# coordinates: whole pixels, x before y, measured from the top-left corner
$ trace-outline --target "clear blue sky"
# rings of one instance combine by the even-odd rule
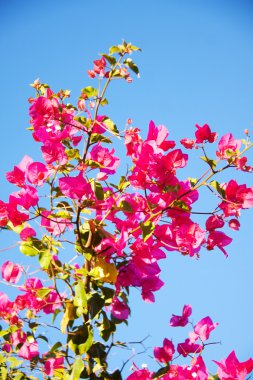
[[[29,124],[27,97],[34,95],[28,84],[38,77],[56,90],[60,88],[71,89],[74,99],[88,82],[86,71],[97,57],[97,53],[106,51],[109,46],[119,43],[123,38],[142,48],[143,52],[135,56],[141,71],[141,78],[130,85],[119,83],[108,93],[112,103],[107,111],[121,130],[124,126],[126,119],[131,117],[136,125],[145,132],[150,119],[167,126],[173,139],[193,136],[195,124],[207,123],[221,135],[229,131],[239,138],[243,135],[243,128],[253,129],[253,2],[243,0],[170,0],[117,2],[112,0],[104,1],[59,0],[29,1],[10,0],[0,2],[1,90],[1,113],[0,118],[1,134],[0,199],[5,200],[9,188],[4,179],[4,172],[11,169],[26,154],[39,159],[38,148],[25,129]],[[234,240],[228,250],[229,258],[225,258],[219,251],[203,252],[199,261],[189,260],[172,251],[163,263],[163,279],[167,284],[156,296],[157,302],[153,305],[143,304],[139,294],[133,292],[133,311],[129,326],[122,339],[139,340],[149,334],[148,346],[160,345],[164,337],[176,337],[177,331],[170,329],[168,325],[171,313],[179,313],[186,302],[192,304],[194,322],[208,315],[220,323],[213,336],[213,340],[222,340],[222,345],[210,346],[206,351],[206,358],[219,360],[235,349],[240,360],[246,360],[253,352],[252,316],[253,312],[252,281],[253,276],[252,241],[252,211],[243,213],[241,233],[230,233]],[[138,364],[148,361],[140,356],[133,360]],[[16,250],[8,252],[8,257],[15,261]],[[245,175],[248,185],[252,186],[252,176]],[[1,248],[7,244],[1,233]],[[115,367],[120,359],[114,357]],[[207,205],[208,199],[204,199],[203,205]],[[7,257],[2,253],[1,261]]]

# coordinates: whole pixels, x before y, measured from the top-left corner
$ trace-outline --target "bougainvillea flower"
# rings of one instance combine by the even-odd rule
[[[110,152],[108,148],[103,148],[99,142],[98,144],[94,145],[92,149],[88,155],[87,154],[87,159],[95,162],[98,163],[100,171],[103,173],[109,174],[113,174],[115,173],[120,161],[117,157],[113,155],[115,151],[113,148]],[[92,163],[91,166],[92,168]]]
[[[175,327],[181,326],[182,327],[186,326],[188,323],[188,318],[192,313],[192,309],[190,305],[184,305],[182,313],[182,316],[178,316],[173,314],[171,319],[170,320],[170,326]]]
[[[215,246],[216,247],[219,248],[224,254],[227,258],[228,255],[224,248],[224,247],[228,245],[232,242],[232,238],[231,238],[224,233],[220,231],[211,231],[208,237],[207,242],[207,249],[209,250],[213,250]]]
[[[210,334],[218,325],[218,323],[213,323],[210,317],[208,316],[199,321],[194,327],[194,332],[191,332],[189,335],[191,344],[192,343],[199,339],[203,342],[209,339]]]
[[[12,203],[16,203],[16,205],[19,205],[23,207],[27,210],[29,210],[29,208],[34,207],[36,206],[39,200],[37,189],[31,186],[27,185],[26,185],[19,191],[11,194],[9,198],[11,204]]]
[[[11,302],[6,294],[0,291],[0,318],[4,319],[2,320],[7,320],[11,317],[13,313],[15,314],[13,310],[13,302]]]
[[[166,140],[167,136],[168,138],[169,133],[167,129],[164,125],[160,125],[156,126],[154,122],[150,120],[147,141],[153,140],[155,141],[157,146],[164,151],[167,151],[168,149],[172,149],[176,146],[175,141]]]
[[[118,297],[114,296],[112,300],[111,307],[111,313],[113,316],[114,317],[121,320],[127,319],[130,313],[130,309],[129,308],[124,302],[120,301]]]
[[[172,360],[175,349],[173,344],[172,341],[169,340],[165,338],[163,342],[163,346],[161,347],[154,347],[154,355],[155,359],[163,363],[167,363]]]
[[[125,143],[127,151],[127,155],[132,157],[132,160],[135,161],[138,157],[138,150],[142,142],[142,140],[139,134],[140,130],[138,128],[134,128],[132,127],[128,129],[127,129],[125,133]]]
[[[197,344],[190,342],[190,339],[186,339],[185,342],[181,343],[178,344],[177,349],[178,353],[185,357],[189,355],[188,354],[192,353],[194,354],[199,353],[203,350],[203,346],[201,344]]]
[[[208,380],[208,372],[206,368],[205,364],[201,356],[192,359],[191,363],[189,366],[185,365],[181,366],[177,365],[171,365],[168,373],[164,375],[162,379],[164,380],[168,380],[172,379],[177,380]]]
[[[31,343],[27,342],[24,342],[18,353],[18,356],[27,360],[31,360],[35,357],[39,355],[38,347],[38,343],[35,341]]]
[[[248,374],[250,374],[253,369],[253,359],[251,358],[244,362],[239,362],[239,361],[236,356],[235,351],[232,351],[226,359],[224,359],[220,362],[214,360],[214,361],[218,366],[218,375],[220,380],[244,380]]]
[[[7,261],[2,265],[1,270],[2,274],[2,278],[11,283],[17,283],[19,280],[21,276],[22,272],[22,268],[21,266],[10,261]]]
[[[204,141],[208,141],[209,143],[213,143],[217,138],[218,136],[216,132],[211,132],[211,131],[210,127],[206,124],[202,126],[202,127],[196,124],[197,131],[195,133],[196,139],[196,143],[203,143]]]
[[[81,200],[83,198],[87,199],[86,198],[90,199],[95,196],[94,195],[90,184],[83,176],[82,172],[80,172],[78,176],[74,177],[64,177],[59,179],[59,186],[62,193],[68,197],[72,199],[77,199]]]
[[[61,143],[53,143],[47,142],[46,144],[41,147],[42,153],[43,158],[47,164],[51,164],[55,162],[59,164],[59,165],[63,165],[67,163],[68,159],[63,146]]]
[[[0,200],[0,227],[3,227],[7,225],[8,221],[8,207],[7,203],[4,202]]]
[[[12,344],[16,347],[18,344],[26,342],[27,334],[23,331],[20,329],[18,329],[18,330],[12,333],[10,337],[10,340]]]
[[[58,370],[60,370],[64,368],[64,357],[59,357],[57,358],[50,358],[46,360],[44,366],[44,370],[45,374],[49,376],[53,376],[55,371]]]
[[[50,172],[49,172],[44,164],[40,162],[34,162],[30,164],[27,169],[27,178],[29,182],[35,185],[42,186],[46,180],[50,175]]]
[[[224,200],[218,205],[223,211],[226,216],[239,216],[240,210],[248,208],[253,207],[253,187],[247,188],[245,184],[240,185],[239,186],[235,180],[231,180],[227,183],[222,186],[225,192]]]
[[[36,236],[36,232],[33,228],[29,227],[25,227],[20,233],[20,236],[21,240],[26,241],[29,237]]]
[[[72,230],[73,226],[70,220],[66,218],[64,218],[56,217],[52,216],[50,211],[45,210],[41,212],[41,226],[46,228],[47,231],[55,235],[56,236],[61,235],[67,229]]]
[[[213,215],[209,217],[208,218],[206,221],[206,228],[209,232],[210,231],[214,230],[218,228],[222,228],[224,225],[225,224],[223,219],[222,216],[217,215]]]
[[[180,142],[186,149],[192,149],[194,146],[196,142],[196,140],[187,138],[183,138],[185,139],[181,139]]]
[[[239,223],[238,219],[231,219],[229,222],[229,227],[234,230],[237,230],[238,231],[240,227],[240,221]]]
[[[21,187],[25,184],[25,175],[24,171],[22,171],[19,167],[15,166],[14,165],[13,171],[9,172],[6,173],[6,179],[7,179],[9,183],[15,184],[16,186]]]
[[[138,369],[131,374],[131,375],[126,378],[126,380],[152,380],[152,378],[153,372],[148,371],[145,367],[144,369]]]
[[[219,151],[216,152],[216,155],[221,158],[224,159],[228,159],[238,154],[242,143],[241,140],[235,140],[232,134],[230,133],[228,133],[221,137],[220,142],[219,140],[218,147]]]

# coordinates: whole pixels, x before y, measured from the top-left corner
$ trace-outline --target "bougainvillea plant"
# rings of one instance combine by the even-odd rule
[[[147,136],[141,136],[140,130],[128,118],[124,131],[120,132],[105,111],[108,101],[106,97],[107,87],[115,80],[133,81],[129,73],[139,74],[138,68],[130,56],[140,48],[124,41],[96,60],[88,75],[98,85],[83,88],[75,105],[68,103],[70,90],[55,92],[46,84],[34,81],[35,96],[29,99],[30,130],[41,151],[41,161],[35,161],[27,155],[6,174],[7,181],[18,188],[5,200],[0,201],[0,229],[16,233],[20,251],[30,260],[37,260],[37,273],[30,266],[6,260],[1,267],[2,281],[12,287],[12,297],[0,291],[1,344],[0,367],[1,379],[60,379],[64,380],[87,379],[123,379],[123,366],[114,371],[110,370],[110,353],[125,344],[115,339],[118,326],[127,322],[131,309],[128,299],[132,287],[139,288],[144,302],[155,302],[155,294],[163,285],[159,261],[175,250],[181,255],[199,258],[201,249],[213,250],[218,249],[227,257],[227,246],[233,241],[224,231],[225,226],[238,231],[240,212],[253,206],[253,189],[234,180],[238,171],[252,172],[253,167],[247,164],[246,152],[253,146],[246,130],[244,140],[236,139],[230,132],[220,137],[206,124],[202,126],[196,125],[194,138],[183,138],[178,145],[169,138],[167,128],[150,120]],[[240,363],[234,350],[225,358],[216,361],[217,374],[209,374],[202,353],[207,349],[209,336],[217,326],[208,315],[194,325],[190,322],[192,311],[191,305],[184,305],[181,315],[173,315],[170,320],[171,327],[190,327],[190,332],[184,341],[177,344],[166,338],[153,351],[153,368],[139,368],[132,362],[132,372],[126,379],[149,379],[244,380],[253,370],[253,358]],[[188,164],[188,151],[199,149],[206,167],[204,173],[198,178],[179,179],[178,172]],[[198,212],[194,211],[202,188],[207,188],[216,205],[206,214],[205,224],[201,225],[194,219]],[[124,175],[119,176],[120,158],[115,155],[115,136],[124,144],[130,164]],[[221,183],[215,177],[230,168],[234,169],[231,180]],[[217,146],[214,159],[209,157],[208,148],[212,144]],[[177,364],[177,358],[183,359],[185,364]]]

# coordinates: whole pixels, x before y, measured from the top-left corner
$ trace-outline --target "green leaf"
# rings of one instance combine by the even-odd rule
[[[210,159],[205,156],[201,156],[200,158],[208,164],[212,170],[214,170],[217,164],[215,160]]]
[[[142,232],[144,242],[145,241],[151,236],[155,228],[155,226],[151,221],[147,221],[145,222],[141,222],[140,225]]]
[[[108,138],[102,135],[94,133],[92,133],[91,138],[91,142],[92,144],[96,143],[100,141],[101,142],[108,143],[112,143],[112,141]]]
[[[57,349],[58,351],[58,348],[62,347],[62,343],[60,342],[56,342],[51,348],[49,352],[54,353]]]
[[[189,211],[189,207],[188,206],[184,201],[180,200],[175,200],[172,205],[174,207],[180,208],[180,209],[185,211]]]
[[[115,135],[119,135],[119,132],[115,124],[114,123],[110,118],[106,117],[107,118],[103,119],[102,123],[106,126],[109,131],[110,131]]]
[[[101,311],[104,306],[105,301],[101,297],[98,293],[94,293],[91,298],[90,298],[88,303],[89,305],[90,317],[91,319],[95,318],[97,314]]]
[[[14,368],[19,366],[24,362],[21,360],[19,360],[15,357],[8,357],[7,361],[8,361],[9,364],[10,362],[10,368]]]
[[[68,160],[75,159],[80,159],[79,150],[77,149],[69,149],[65,150],[65,152],[67,156],[70,159]]]
[[[79,380],[81,374],[84,369],[84,362],[82,358],[81,357],[77,357],[75,360],[75,361],[72,368],[71,374],[69,378],[69,380]]]
[[[28,241],[24,241],[20,246],[20,252],[27,256],[35,256],[39,254],[39,250],[33,246],[33,243]]]
[[[88,129],[90,128],[92,120],[91,122],[91,119],[87,119],[86,117],[80,116],[76,116],[78,117],[73,117],[75,118],[73,119],[77,121]]]
[[[49,250],[45,251],[42,251],[39,255],[39,262],[40,264],[42,269],[48,269],[50,264],[52,260],[52,258],[51,254]]]
[[[120,181],[118,187],[119,190],[122,191],[130,185],[130,182],[126,180],[126,177],[125,176],[121,176]]]
[[[141,51],[141,48],[138,47],[131,44],[130,43],[129,49],[133,50],[134,51]]]
[[[35,338],[38,339],[38,338],[43,340],[48,343],[48,338],[46,336],[40,334]]]
[[[105,303],[110,304],[111,304],[111,301],[115,293],[114,289],[106,287],[101,287],[102,293],[103,291],[103,296],[105,300]]]
[[[54,323],[57,316],[57,315],[61,313],[61,310],[60,309],[56,309],[54,312],[53,316],[52,317],[52,323]]]
[[[139,75],[139,70],[137,66],[133,61],[131,58],[127,58],[123,63],[128,67],[137,75]]]
[[[93,189],[95,193],[97,199],[100,200],[104,200],[104,193],[103,188],[101,184],[102,183],[100,183],[96,181],[94,181],[93,184],[94,189]]]
[[[75,290],[74,305],[78,308],[77,313],[77,315],[80,315],[84,313],[86,314],[87,312],[87,298],[83,281],[79,280],[78,281],[76,287],[75,285]]]
[[[52,290],[53,289],[47,288],[41,288],[37,290],[36,293],[36,297],[40,298],[41,299],[42,299],[48,296],[49,294]]]
[[[209,185],[211,185],[222,197],[223,198],[225,199],[225,190],[222,188],[221,187],[219,183],[220,182],[218,182],[214,180],[210,182]]]
[[[116,64],[116,60],[113,56],[105,54],[101,54],[101,56],[102,56],[110,63],[108,64],[114,65]]]
[[[168,373],[169,369],[170,369],[170,365],[168,365],[164,367],[159,369],[157,372],[152,375],[152,379],[156,379],[159,378],[167,373]]]
[[[133,211],[132,207],[129,202],[128,202],[124,200],[122,200],[119,205],[119,206],[122,210],[122,211],[130,213],[133,213]]]
[[[88,86],[82,89],[82,93],[86,94],[88,98],[95,97],[98,95],[98,90],[92,87],[92,86]]]
[[[93,337],[92,330],[90,330],[87,325],[82,325],[80,326],[79,326],[68,335],[68,343],[70,348],[75,354],[80,355],[81,355],[88,351],[91,346],[93,342]]]
[[[196,184],[198,180],[197,178],[193,178],[189,177],[188,180],[190,183],[193,188]]]
[[[0,369],[0,378],[1,380],[5,380],[7,379],[8,371],[8,370],[6,366],[2,366],[1,364]]]
[[[100,105],[103,106],[110,104],[109,103],[107,99],[105,98],[104,98],[100,101]]]
[[[117,46],[112,46],[111,48],[110,46],[109,52],[110,54],[119,53],[120,51],[119,47]]]

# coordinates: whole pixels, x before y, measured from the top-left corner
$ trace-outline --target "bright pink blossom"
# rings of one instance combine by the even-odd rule
[[[10,203],[16,203],[16,205],[19,205],[23,207],[27,210],[29,210],[29,208],[34,207],[36,206],[39,200],[37,189],[31,186],[27,185],[26,185],[19,191],[11,194],[9,200],[10,198]]]
[[[158,147],[164,151],[166,151],[169,149],[173,149],[175,146],[175,141],[170,140],[166,140],[169,134],[169,133],[167,129],[164,125],[160,125],[156,126],[154,122],[150,120],[147,141],[154,140],[157,146]]]
[[[173,355],[175,351],[174,345],[173,345],[172,341],[169,340],[165,338],[163,342],[163,346],[161,347],[155,347],[154,350],[154,355],[155,359],[163,363],[167,363],[171,361],[173,357]]]
[[[224,248],[224,247],[228,245],[232,242],[232,238],[231,238],[224,233],[220,231],[211,231],[209,234],[207,241],[207,248],[208,250],[212,250],[216,247],[220,249],[224,254],[227,258],[228,255]]]
[[[56,236],[61,235],[67,229],[72,230],[73,226],[70,220],[66,218],[56,217],[52,215],[50,211],[41,211],[41,217],[42,215],[41,222],[41,226],[46,228],[46,230],[50,233],[54,234]]]
[[[27,334],[23,331],[20,329],[18,329],[18,330],[12,333],[10,337],[10,340],[12,344],[16,347],[18,344],[26,342]]]
[[[13,226],[15,227],[22,224],[29,219],[29,215],[25,214],[26,213],[20,212],[17,208],[18,204],[17,203],[18,201],[16,197],[11,195],[10,198],[9,204],[7,204],[8,219],[12,222]]]
[[[50,175],[50,174],[46,167],[43,163],[39,162],[34,162],[30,164],[27,169],[27,178],[29,182],[35,185],[42,186],[46,180]]]
[[[192,353],[194,354],[199,353],[203,350],[203,346],[200,344],[196,344],[191,342],[190,339],[186,339],[185,342],[181,343],[178,344],[177,349],[178,353],[185,357]]]
[[[223,159],[228,159],[237,155],[241,146],[241,140],[235,140],[232,134],[231,133],[225,134],[227,135],[222,136],[218,144],[218,149],[220,150],[216,152],[217,156]]]
[[[229,227],[234,230],[237,230],[238,231],[240,227],[240,221],[239,223],[238,219],[231,219],[229,222]]]
[[[45,362],[44,366],[44,370],[45,374],[49,376],[53,376],[54,375],[54,371],[60,370],[64,368],[64,357],[62,356],[63,357],[51,358],[47,359]]]
[[[131,375],[126,378],[126,380],[152,380],[152,376],[153,372],[148,371],[145,367],[144,369],[138,369],[131,374]]]
[[[253,359],[251,358],[244,362],[239,362],[239,361],[236,356],[235,351],[232,351],[227,358],[222,360],[221,362],[215,361],[214,361],[218,366],[218,375],[220,380],[243,380],[245,379],[247,375],[251,373],[253,369]]]
[[[124,303],[125,302],[120,301],[118,297],[114,296],[112,300],[111,307],[111,313],[113,316],[114,317],[121,320],[127,319],[130,313],[129,307]]]
[[[19,280],[21,276],[22,272],[22,267],[18,264],[8,261],[7,261],[2,265],[1,270],[3,279],[11,283],[17,283]]]
[[[9,172],[6,173],[6,179],[7,179],[9,183],[15,184],[16,186],[21,187],[25,184],[25,175],[24,171],[22,171],[19,167],[15,166],[14,165],[13,171]]]
[[[182,253],[180,254],[194,256],[194,254],[198,253],[205,238],[205,232],[198,224],[193,222],[188,218],[182,218],[178,217],[172,221],[172,225],[161,225],[156,228],[156,235],[159,240],[159,244],[164,247],[171,251],[173,250],[177,250]]]
[[[64,177],[59,179],[59,186],[62,193],[66,196],[72,199],[90,199],[94,197],[94,193],[93,192],[90,184],[83,176],[82,172],[80,172],[78,176],[74,177]]]
[[[11,302],[6,294],[0,291],[0,318],[1,318],[6,321],[10,319],[15,313],[13,309],[13,302]]]
[[[99,142],[98,144],[94,145],[87,157],[87,159],[91,160],[97,163],[99,167],[101,173],[111,174],[115,173],[120,161],[117,157],[113,155],[115,151],[113,148],[110,152],[108,148],[103,148]]]
[[[37,340],[31,343],[27,342],[24,342],[18,353],[18,356],[25,359],[30,361],[35,357],[39,355],[38,346]]]
[[[170,326],[175,327],[181,326],[182,327],[186,326],[188,323],[188,318],[192,313],[192,309],[190,305],[184,305],[182,313],[182,316],[178,316],[173,314],[171,319],[170,322]]]
[[[25,241],[29,238],[33,236],[36,236],[36,232],[33,228],[29,227],[26,227],[21,231],[20,236],[21,240]]]
[[[172,379],[177,380],[208,380],[208,372],[206,368],[205,364],[201,356],[197,356],[197,357],[192,359],[190,366],[186,365],[181,366],[177,365],[171,365],[168,374],[167,374],[163,376],[163,380],[168,380]]]
[[[218,228],[222,228],[224,225],[225,224],[223,218],[221,216],[217,215],[211,215],[206,221],[206,228],[209,232],[210,231],[214,230]]]
[[[125,143],[127,151],[127,155],[130,156],[132,156],[132,159],[133,161],[137,159],[138,157],[138,149],[142,142],[142,140],[139,134],[140,130],[137,128],[130,127],[125,133]]]
[[[253,207],[253,187],[247,188],[245,184],[240,185],[239,186],[235,180],[231,180],[227,183],[222,186],[225,192],[224,200],[218,205],[223,211],[226,216],[234,216],[232,215],[238,216],[241,209],[245,209]]]
[[[202,127],[196,124],[197,131],[195,133],[196,139],[196,143],[202,143],[206,141],[210,142],[208,143],[213,143],[217,138],[218,136],[216,132],[211,132],[211,131],[210,127],[206,124],[202,126]]]
[[[175,173],[177,169],[185,167],[188,161],[188,156],[189,155],[182,153],[181,149],[177,149],[170,152],[163,158],[164,161],[164,165],[167,170],[173,173]]]
[[[199,321],[194,327],[194,332],[192,332],[189,334],[190,338],[190,342],[192,343],[197,342],[195,341],[199,339],[203,342],[209,339],[210,334],[218,325],[218,323],[213,323],[210,317],[208,316]]]
[[[186,149],[192,149],[194,146],[196,142],[194,139],[184,138],[185,139],[181,139],[180,142]]]
[[[60,165],[63,165],[67,163],[68,159],[66,155],[65,150],[62,144],[60,143],[55,143],[47,142],[46,144],[41,147],[42,153],[42,155],[44,159],[47,164],[51,164],[55,162]]]
[[[2,201],[0,199],[0,227],[3,227],[7,225],[8,221],[8,205]]]

